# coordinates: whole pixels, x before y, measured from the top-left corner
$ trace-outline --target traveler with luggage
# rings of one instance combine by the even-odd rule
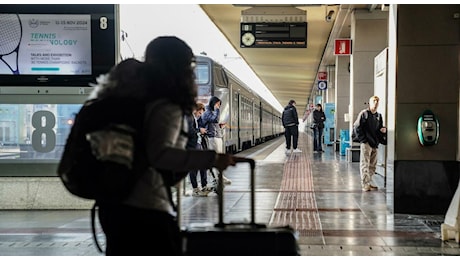
[[[182,40],[173,36],[164,36],[153,39],[148,45],[145,54],[145,61],[136,78],[144,79],[145,83],[122,85],[117,84],[116,75],[110,75],[103,81],[99,83],[102,88],[112,88],[112,95],[123,93],[122,97],[134,96],[139,98],[139,102],[145,102],[145,117],[142,135],[145,140],[145,156],[150,167],[142,172],[132,191],[125,200],[115,204],[99,205],[99,219],[103,230],[106,236],[106,255],[182,255],[181,237],[176,217],[176,206],[173,201],[171,187],[182,180],[190,170],[196,170],[213,167],[223,170],[230,165],[235,165],[233,155],[219,154],[212,150],[185,150],[188,128],[184,115],[191,114],[194,106],[197,93],[194,70],[195,60],[191,48]]]

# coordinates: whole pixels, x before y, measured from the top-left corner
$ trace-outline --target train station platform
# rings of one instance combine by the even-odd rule
[[[335,150],[333,146],[324,146],[324,153],[313,153],[311,134],[300,132],[299,148],[304,152],[286,155],[283,136],[238,154],[256,160],[256,222],[274,226],[283,225],[291,225],[298,233],[298,240],[302,256],[460,256],[460,246],[455,240],[441,241],[441,225],[444,221],[444,215],[422,215],[396,214],[392,212],[393,194],[385,189],[382,176],[376,175],[375,180],[379,187],[378,191],[363,192],[360,185],[359,162],[349,162]],[[101,256],[93,243],[89,210],[2,210],[0,214],[0,256]],[[224,174],[233,181],[224,188],[224,221],[229,222],[239,222],[250,219],[249,202],[249,166],[240,164],[235,167],[230,167]],[[191,186],[187,180],[185,184],[186,189],[180,191],[181,226],[185,227],[197,223],[213,223],[218,221],[217,197],[194,197],[190,195]],[[99,240],[104,246],[104,236],[99,228]]]

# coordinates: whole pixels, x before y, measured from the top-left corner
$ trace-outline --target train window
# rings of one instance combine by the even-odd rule
[[[210,71],[209,64],[199,63],[198,63],[195,69],[196,79],[196,83],[199,84],[208,84],[210,81]]]
[[[196,67],[195,68],[196,79],[196,83],[198,86],[198,101],[205,103],[207,103],[212,94],[212,91],[210,81],[210,65],[207,63],[198,63]]]
[[[74,121],[75,116],[79,110],[82,104],[0,104],[0,164],[4,163],[19,162],[46,162],[57,163],[60,159],[66,140]]]
[[[226,86],[226,82],[224,78],[224,72],[220,70],[222,69],[220,68],[216,68],[218,67],[214,68],[214,79],[213,77],[216,86],[224,87]]]

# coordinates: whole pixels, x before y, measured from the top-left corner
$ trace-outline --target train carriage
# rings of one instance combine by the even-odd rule
[[[272,117],[273,113],[273,109],[269,103],[263,100],[261,100],[261,142],[264,142],[271,139],[273,136],[273,119]]]
[[[217,96],[222,100],[221,113],[221,122],[228,123],[224,131],[224,137],[225,151],[235,153],[254,146],[281,134],[285,130],[275,127],[279,124],[280,118],[280,113],[275,110],[269,103],[265,101],[233,74],[220,64],[208,57],[204,56],[197,56],[197,63],[196,70],[198,90],[198,100],[206,104],[212,96]]]

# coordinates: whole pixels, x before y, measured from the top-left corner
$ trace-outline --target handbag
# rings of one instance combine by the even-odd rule
[[[312,124],[311,122],[310,128],[313,129],[317,128],[317,124],[313,122]]]

